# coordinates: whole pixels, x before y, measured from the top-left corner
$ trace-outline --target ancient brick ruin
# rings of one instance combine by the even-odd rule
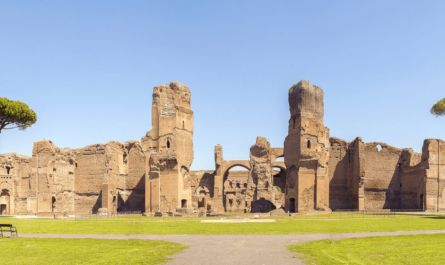
[[[191,94],[188,86],[175,82],[155,87],[153,91],[152,114],[152,129],[138,141],[134,140],[123,143],[112,141],[105,144],[95,144],[76,149],[58,148],[49,140],[41,140],[34,143],[32,157],[11,153],[0,155],[0,214],[16,214],[21,213],[36,214],[59,213],[65,215],[84,213],[108,213],[126,211],[190,213],[197,212],[266,212],[281,208],[291,212],[325,211],[344,209],[367,210],[394,209],[418,209],[432,211],[445,210],[445,144],[444,140],[426,139],[421,154],[409,149],[399,149],[383,143],[364,143],[360,137],[350,142],[330,136],[328,128],[324,126],[324,93],[322,89],[303,80],[290,88],[288,93],[290,116],[287,135],[283,148],[273,148],[265,138],[259,136],[250,149],[250,157],[245,160],[224,160],[222,145],[215,146],[215,170],[191,171],[190,167],[193,161],[193,112],[191,108]],[[244,167],[246,171],[229,171],[236,166]],[[284,162],[276,161],[284,156]]]

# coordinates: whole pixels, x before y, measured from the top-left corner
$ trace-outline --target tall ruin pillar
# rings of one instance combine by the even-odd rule
[[[214,187],[214,197],[222,197],[223,193],[223,176],[224,172],[222,172],[223,151],[223,150],[222,146],[218,144],[218,145],[215,146],[214,154],[215,158],[215,166]]]
[[[271,151],[270,144],[264,137],[257,137],[256,142],[250,149],[250,169],[247,184],[246,198],[247,206],[251,212],[268,212],[277,208],[274,204],[275,200],[272,172],[273,167],[271,161]]]
[[[288,131],[288,135],[285,140],[284,145],[284,158],[287,170],[286,193],[286,210],[292,212],[297,212],[327,209],[329,208],[329,178],[327,172],[327,164],[329,156],[329,129],[324,126],[324,100],[323,102],[324,93],[321,88],[310,84],[308,80],[302,80],[290,88],[288,96],[290,112],[290,116]]]
[[[190,107],[191,95],[189,88],[185,85],[175,81],[168,84],[154,87],[153,91],[152,114],[152,129],[141,140],[146,161],[146,199],[145,208],[146,212],[152,212],[156,211],[169,212],[175,211],[179,208],[187,209],[192,207],[192,197],[190,167],[194,157],[193,148],[193,112]]]

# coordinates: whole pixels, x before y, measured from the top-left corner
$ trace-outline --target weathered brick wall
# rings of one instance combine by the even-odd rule
[[[398,163],[402,150],[383,143],[366,143],[364,151],[365,159],[364,169],[365,171],[364,190],[365,194],[365,209],[401,209],[401,194],[402,172],[398,165]],[[381,146],[381,151],[377,150],[379,145]]]
[[[104,144],[94,144],[83,148],[76,149],[75,151],[77,154],[76,160],[77,166],[74,174],[75,178],[74,193],[75,191],[74,202],[74,211],[97,211],[101,206],[101,194],[104,175],[107,172],[106,165],[107,160],[105,146]]]

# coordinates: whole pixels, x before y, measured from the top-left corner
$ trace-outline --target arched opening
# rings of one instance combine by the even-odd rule
[[[100,151],[100,149],[98,145],[96,148],[96,151]]]
[[[187,201],[188,200],[185,199],[181,200],[181,208],[183,208],[183,209],[187,208]]]
[[[10,214],[10,197],[9,190],[5,190],[7,189],[3,190],[2,190],[0,194],[0,215],[6,215]]]
[[[294,213],[295,213],[295,209],[296,207],[295,202],[295,198],[290,198],[289,201],[289,212]]]
[[[223,205],[226,212],[245,212],[246,207],[245,204],[244,199],[247,188],[247,182],[249,174],[248,168],[243,165],[233,165],[224,172],[223,179]],[[244,198],[238,204],[237,198]]]
[[[202,197],[198,199],[198,208],[205,208],[205,199],[206,198]]]
[[[307,148],[310,149],[311,147],[311,143],[309,139],[307,142]]]
[[[10,173],[11,168],[10,167],[6,167],[7,174],[9,175]]]
[[[422,193],[420,196],[419,208],[420,210],[424,210],[424,196]]]
[[[167,140],[167,147],[169,150],[170,146],[170,142],[171,141]]]
[[[56,209],[55,202],[56,204],[56,199],[53,195],[52,199],[51,208],[52,208],[52,212],[55,212],[55,207]]]
[[[273,185],[279,194],[283,194],[285,193],[286,179],[286,171],[284,168],[276,166],[274,166],[272,176],[273,174]]]
[[[379,144],[377,144],[377,149],[379,153],[382,149],[382,146]]]
[[[279,157],[274,161],[277,162],[284,162],[284,156],[281,156]]]

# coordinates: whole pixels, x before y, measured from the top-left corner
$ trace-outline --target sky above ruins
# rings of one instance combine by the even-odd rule
[[[420,153],[425,138],[445,138],[445,118],[436,118],[428,112],[436,101],[445,97],[444,73],[445,67],[445,1],[170,1],[0,1],[0,97],[26,102],[38,115],[37,123],[24,132],[16,130],[3,131],[0,136],[0,153],[15,152],[31,156],[33,143],[41,139],[50,139],[59,147],[77,148],[96,143],[105,143],[111,140],[123,142],[140,138],[151,129],[151,99],[153,86],[178,81],[191,87],[194,116],[194,160],[191,170],[214,169],[214,145],[223,145],[225,159],[248,159],[250,147],[258,136],[267,137],[273,147],[282,147],[287,134],[288,112],[287,90],[303,78],[322,88],[325,94],[325,126],[329,127],[332,136],[351,141],[360,136],[366,142],[383,142],[399,148],[411,147]]]

